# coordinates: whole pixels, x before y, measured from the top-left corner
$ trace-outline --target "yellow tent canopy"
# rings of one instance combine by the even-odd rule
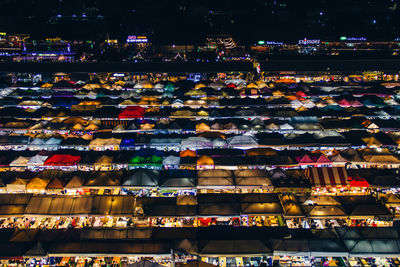
[[[171,113],[172,116],[183,116],[181,117],[193,116],[195,113],[193,111],[187,110],[178,110],[176,111]]]
[[[286,78],[282,79],[280,79],[274,82],[279,83],[291,84],[296,83],[296,81],[292,79]]]
[[[196,132],[209,131],[210,131],[210,126],[203,122],[199,124],[196,124]]]
[[[137,104],[136,102],[131,100],[132,99],[127,99],[123,101],[118,105],[125,106],[134,105],[138,105]]]
[[[120,80],[118,81],[117,81],[113,84],[123,86],[125,85],[125,82]]]
[[[43,88],[49,88],[53,87],[53,84],[49,83],[45,83],[40,87]]]
[[[187,92],[183,95],[188,96],[199,96],[206,95],[206,93],[204,91],[200,90],[191,90]]]
[[[251,83],[246,86],[248,88],[258,88],[258,87],[255,83]]]
[[[141,125],[140,124],[140,129],[144,130],[148,130],[153,129],[155,125],[154,124],[146,123]]]
[[[191,99],[186,101],[185,100],[184,104],[190,106],[202,106],[207,105],[207,102],[204,100],[195,100]]]
[[[88,83],[89,84],[86,84],[81,88],[85,89],[90,89],[88,90],[93,89],[101,88],[101,85],[100,84]]]
[[[70,117],[66,119],[63,122],[63,123],[68,124],[75,124],[79,123],[82,124],[86,124],[87,121],[79,117]]]
[[[208,117],[209,115],[209,113],[203,110],[199,111],[197,114],[197,116],[201,116]]]
[[[284,96],[284,94],[279,90],[277,90],[271,93],[273,94],[271,95],[276,96]]]
[[[214,160],[209,156],[200,156],[202,157],[198,158],[196,163],[198,166],[209,165],[214,165]]]
[[[100,105],[101,103],[100,101],[96,101],[92,100],[93,101],[83,101],[78,104],[79,105]]]
[[[49,179],[40,178],[38,177],[34,177],[27,185],[27,190],[45,190],[46,188],[46,187],[50,181]]]
[[[157,101],[157,98],[156,97],[148,96],[143,96],[141,99],[141,100],[146,101]]]
[[[261,88],[259,89],[267,87],[267,85],[264,81],[260,80],[256,82],[258,88]]]
[[[194,89],[198,89],[206,87],[206,85],[202,83],[199,83],[195,85]]]
[[[100,127],[95,124],[92,123],[88,125],[85,129],[87,131],[94,131],[100,129],[98,128]]]
[[[84,129],[84,126],[82,124],[78,123],[76,124],[70,129],[76,131],[80,131]]]

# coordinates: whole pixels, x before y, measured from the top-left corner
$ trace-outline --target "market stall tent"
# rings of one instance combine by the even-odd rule
[[[365,219],[366,218],[378,218],[381,220],[388,221],[393,218],[393,214],[381,203],[376,201],[376,199],[370,195],[359,195],[357,196],[340,196],[339,199],[345,209],[347,214],[352,218],[356,219],[361,218]]]
[[[282,207],[283,208],[285,217],[302,217],[305,215],[304,214],[301,207],[298,204],[294,196],[292,195],[281,195],[283,196],[279,196],[279,197]]]
[[[339,200],[336,197],[327,195],[310,195],[303,203],[303,205],[315,206],[316,205],[335,206],[341,206],[341,204]]]
[[[196,151],[188,149],[184,150],[181,150],[180,153],[180,157],[196,157]]]
[[[25,213],[29,215],[48,215],[71,216],[87,215],[91,214],[93,197],[76,197],[54,196],[39,196],[39,195],[31,198],[26,208]]]
[[[306,213],[307,217],[314,218],[328,218],[335,217],[344,218],[348,216],[343,207],[336,205],[328,205],[330,206],[322,205],[318,205],[316,206],[303,206],[303,208]]]
[[[84,185],[86,187],[94,188],[105,187],[113,188],[119,185],[119,178],[121,177],[121,173],[115,172],[93,172],[95,173],[91,173],[90,178]]]
[[[251,135],[243,134],[245,135],[240,135],[231,137],[227,139],[228,146],[233,147],[238,147],[247,148],[258,147],[258,143],[256,139]]]
[[[336,197],[332,196],[320,195],[311,195],[302,203],[302,207],[308,217],[315,218],[323,218],[336,217],[343,218],[348,216],[340,201]]]
[[[166,170],[162,172],[162,174],[160,178],[160,185],[159,183],[160,188],[171,189],[182,189],[189,188],[187,189],[195,188],[196,186],[196,175],[195,171],[191,170],[181,170],[169,169],[171,170]]]
[[[30,157],[26,157],[20,156],[19,157],[15,159],[11,162],[10,163],[10,167],[26,167],[28,162],[29,162]]]
[[[69,182],[65,185],[65,189],[78,189],[82,188],[83,185],[85,181],[85,179],[83,175],[74,175]]]
[[[199,255],[203,256],[212,257],[218,257],[223,256],[227,257],[229,256],[233,257],[238,256],[261,256],[272,255],[271,249],[261,240],[200,240],[198,243],[199,251]]]
[[[122,119],[139,118],[143,118],[145,114],[145,109],[141,107],[137,106],[127,106],[129,107],[125,107],[118,115],[118,119]]]
[[[48,157],[47,155],[42,155],[38,154],[30,158],[27,163],[28,167],[33,167],[40,166],[44,165],[44,163]]]
[[[250,203],[241,203],[241,210],[243,214],[250,215],[283,215],[283,210],[280,204],[276,202],[268,203],[260,203],[262,202],[256,203],[252,203],[248,202]]]
[[[196,197],[192,195],[180,195],[182,196],[177,196],[176,200],[176,204],[179,205],[183,205],[188,206],[186,205],[193,206],[198,204]]]
[[[225,188],[234,187],[234,183],[232,175],[232,172],[227,170],[201,170],[197,172],[198,182],[198,187],[201,188],[218,188],[222,187]]]
[[[342,156],[340,152],[336,153],[338,154],[329,157],[331,162],[332,162],[333,167],[334,166],[344,166],[348,161],[347,159]]]
[[[125,187],[129,188],[134,187],[143,188],[154,187],[158,186],[159,174],[159,172],[157,171],[146,169],[137,169],[129,172],[124,175],[124,181],[122,182],[122,186]]]
[[[49,179],[45,179],[38,177],[34,177],[27,185],[27,191],[30,192],[44,192],[47,186],[50,181]]]
[[[36,237],[38,233],[38,229],[19,229],[14,232],[9,241],[14,242],[30,242],[35,241],[35,237]]]
[[[206,156],[202,156],[198,158],[196,164],[198,169],[199,168],[205,168],[214,166],[214,161],[212,157]]]
[[[181,147],[183,148],[194,149],[211,148],[213,147],[213,143],[210,139],[203,137],[187,137],[189,138],[182,139],[181,142]]]
[[[367,188],[369,187],[369,183],[363,178],[358,175],[357,175],[353,177],[349,177],[350,184],[349,182],[350,187],[362,187]]]
[[[171,155],[170,156],[164,157],[163,160],[162,164],[164,165],[168,165],[175,166],[180,164],[180,157]]]
[[[349,185],[348,180],[347,170],[343,167],[322,167],[316,168],[314,167],[306,169],[306,174],[310,179],[311,185],[316,188],[333,187],[346,187]]]
[[[81,157],[79,156],[74,156],[66,154],[55,154],[51,156],[44,162],[44,165],[57,166],[69,166],[76,165],[81,159]]]
[[[354,257],[375,257],[396,256],[400,254],[400,246],[397,240],[384,239],[382,240],[345,240],[343,241],[345,245],[349,252],[349,256]]]
[[[15,180],[11,182],[6,185],[7,191],[8,192],[26,192],[26,187],[29,181],[25,179],[17,178]]]
[[[312,258],[313,257],[348,257],[349,254],[346,246],[344,246],[343,242],[340,240],[334,239],[330,238],[332,239],[322,239],[314,240],[312,239],[308,241],[309,243]]]
[[[46,187],[46,191],[51,192],[58,192],[62,190],[64,190],[64,188],[66,184],[65,180],[58,178],[60,177],[56,177],[48,183]]]
[[[262,188],[272,192],[273,188],[272,183],[268,176],[267,172],[263,170],[235,170],[233,174],[235,178],[236,185],[239,187]]]
[[[284,239],[276,240],[278,239],[273,239],[272,241],[271,239],[273,253],[274,255],[283,256],[303,256],[310,257],[311,253],[309,245],[308,240],[296,240]]]
[[[97,172],[97,170],[102,171],[110,171],[112,167],[111,168],[113,161],[113,156],[112,156],[103,155],[96,159],[96,160],[93,165],[94,165],[94,168]]]

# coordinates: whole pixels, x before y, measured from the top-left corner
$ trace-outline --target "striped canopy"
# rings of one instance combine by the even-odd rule
[[[343,167],[314,167],[306,169],[306,173],[307,177],[309,177],[312,187],[344,187],[349,186],[347,170]]]

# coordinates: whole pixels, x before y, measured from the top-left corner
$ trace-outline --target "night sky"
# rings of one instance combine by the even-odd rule
[[[396,0],[367,1],[363,0],[308,0],[302,1],[280,0],[247,0],[243,1],[215,0],[146,0],[140,1],[100,0],[0,0],[0,30],[11,33],[30,33],[35,39],[51,36],[59,36],[66,39],[103,39],[108,33],[111,38],[122,38],[132,34],[146,34],[152,37],[152,40],[161,43],[194,43],[203,42],[206,34],[232,34],[235,39],[245,44],[260,39],[290,41],[305,37],[335,40],[340,36],[365,36],[371,40],[392,40],[400,35],[400,3]]]

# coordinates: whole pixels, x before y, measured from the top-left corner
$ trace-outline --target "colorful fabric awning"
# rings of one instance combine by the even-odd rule
[[[63,166],[69,166],[76,165],[81,159],[81,157],[79,156],[75,156],[64,154],[54,154],[54,155],[48,158],[44,163],[44,165]]]
[[[312,187],[345,187],[349,186],[348,179],[348,175],[346,169],[343,167],[321,167],[317,168],[313,167],[314,168],[308,168],[305,173],[310,180]]]
[[[350,187],[369,187],[369,184],[364,178],[360,177],[358,174],[354,177],[349,177],[350,183]]]

